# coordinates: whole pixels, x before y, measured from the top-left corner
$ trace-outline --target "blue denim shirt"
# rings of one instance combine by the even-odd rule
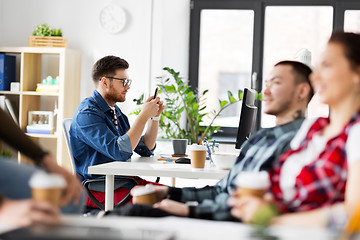
[[[130,129],[130,125],[127,116],[121,112],[120,108],[115,104],[115,108],[118,124],[118,129],[116,129],[113,119],[114,112],[109,106],[99,93],[95,90],[92,96],[87,98],[81,102],[73,116],[70,131],[70,143],[74,158],[77,173],[82,181],[101,177],[94,175],[88,174],[88,167],[91,166],[116,161],[127,161],[132,155],[132,149],[130,140],[126,132]],[[134,151],[142,156],[151,156],[154,149],[149,150],[144,143],[144,138],[142,137]]]

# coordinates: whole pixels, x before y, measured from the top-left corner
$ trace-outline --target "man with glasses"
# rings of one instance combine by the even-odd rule
[[[92,75],[96,88],[91,96],[82,101],[73,116],[70,132],[70,142],[76,166],[76,171],[82,181],[93,179],[97,177],[88,173],[88,167],[94,165],[116,161],[125,161],[132,156],[133,151],[142,156],[148,156],[152,155],[155,148],[158,129],[159,117],[165,106],[159,97],[151,97],[147,99],[142,108],[141,112],[136,119],[131,128],[127,117],[116,104],[118,102],[125,102],[127,93],[129,90],[132,81],[128,78],[127,70],[129,65],[125,60],[115,56],[106,56],[97,61],[93,66]],[[121,200],[127,193],[128,189],[120,188],[115,191],[115,201]],[[104,192],[92,191],[93,194],[99,202],[104,203],[105,201]],[[148,183],[146,180],[134,177],[139,184],[144,185]],[[88,199],[87,206],[96,208],[95,204]],[[146,133],[142,136],[143,131],[147,122],[148,122]]]

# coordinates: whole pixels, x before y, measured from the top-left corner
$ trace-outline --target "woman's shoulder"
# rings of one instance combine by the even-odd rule
[[[315,121],[319,119],[319,117],[313,117],[309,118],[306,118],[303,122],[296,134],[292,140],[290,144],[291,148],[294,149],[298,148],[303,140],[304,140],[310,128],[314,123]]]
[[[358,144],[359,146],[360,138],[360,122],[356,122],[349,130],[348,137],[346,143],[346,150],[348,162],[349,164],[356,161],[360,161],[360,150]]]

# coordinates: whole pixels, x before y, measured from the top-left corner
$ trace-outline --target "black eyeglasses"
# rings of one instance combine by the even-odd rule
[[[106,78],[115,79],[115,80],[119,80],[123,81],[123,85],[124,87],[129,86],[130,88],[130,86],[132,82],[132,81],[131,79],[123,78],[109,77],[106,76]]]

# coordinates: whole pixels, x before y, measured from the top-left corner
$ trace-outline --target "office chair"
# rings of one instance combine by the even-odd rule
[[[105,192],[105,179],[90,179],[92,180],[87,180],[83,182],[83,186],[87,194],[90,199],[96,206],[102,210],[105,210],[105,206],[97,200],[90,190],[94,191]],[[72,119],[64,119],[62,125],[66,143],[71,162],[71,165],[73,173],[76,174],[76,170],[75,163],[70,143],[70,136],[69,132],[71,124]],[[134,179],[129,177],[122,176],[121,178],[115,178],[114,183],[114,190],[115,190],[121,187],[128,186],[132,188],[139,183]],[[122,206],[128,203],[131,200],[130,189],[129,192],[121,201],[114,205],[114,208]]]
[[[244,92],[243,96],[242,105],[238,130],[235,148],[239,150],[244,141],[246,141],[250,136],[254,129],[255,124],[256,120],[257,108],[254,104],[255,104],[255,98],[256,94],[255,90],[244,88]]]

